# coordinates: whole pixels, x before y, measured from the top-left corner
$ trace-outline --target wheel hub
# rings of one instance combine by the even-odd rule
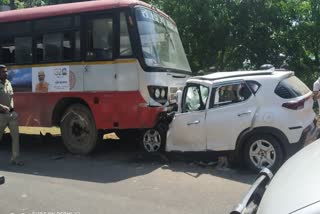
[[[263,140],[256,140],[250,147],[249,154],[251,162],[257,167],[261,169],[261,168],[266,167],[270,167],[274,164],[276,159],[276,155],[275,150],[273,146],[269,141]]]
[[[161,146],[161,136],[158,130],[154,129],[150,129],[146,131],[143,137],[143,144],[145,151],[150,152],[154,152],[159,151],[159,150]]]
[[[76,119],[72,121],[71,130],[72,134],[76,137],[80,137],[84,135],[88,134],[88,131],[86,127],[84,122],[79,119]]]

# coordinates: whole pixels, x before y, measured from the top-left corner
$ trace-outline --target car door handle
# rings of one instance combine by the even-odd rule
[[[199,124],[200,122],[200,120],[198,120],[191,122],[187,123],[188,127],[190,125]]]
[[[239,112],[238,117],[244,116],[252,113],[250,112],[252,111],[248,111],[246,112],[240,113]]]

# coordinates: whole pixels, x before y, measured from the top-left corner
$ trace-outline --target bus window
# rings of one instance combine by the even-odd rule
[[[67,29],[71,27],[72,27],[72,23],[73,17],[71,16],[68,16],[64,17],[57,17],[44,19],[35,21],[34,24],[34,30],[37,32],[46,32],[54,30],[63,29]]]
[[[14,40],[11,36],[11,38],[7,38],[2,40],[1,43],[1,59],[2,63],[7,64],[13,64],[15,61],[15,45]]]
[[[1,35],[12,36],[13,32],[16,35],[31,34],[31,21],[22,21],[24,22],[11,23],[7,23],[1,24]]]
[[[63,44],[63,61],[68,61],[72,60],[72,55],[73,57],[72,50],[72,33],[64,33]]]
[[[90,21],[89,28],[87,32],[87,50],[86,59],[89,60],[101,60],[112,59],[113,49],[113,28],[112,19],[110,18],[101,18],[97,19],[94,19]]]
[[[36,39],[36,56],[37,62],[52,62],[67,61],[71,61],[74,55],[78,59],[80,59],[80,33],[78,32],[75,33],[75,41],[73,41],[73,32],[66,32],[64,33],[59,33],[45,34],[41,36]],[[73,53],[73,44],[75,48]]]
[[[37,37],[36,42],[36,61],[39,62],[43,62],[44,58],[43,57],[43,44],[42,35],[41,37]]]
[[[121,13],[120,16],[120,56],[131,56],[132,54],[132,49],[130,40],[129,36],[127,23],[126,18],[124,13]]]
[[[45,34],[43,37],[44,55],[44,60],[47,61],[57,61],[61,59],[62,45],[61,43],[63,35],[62,33],[57,33],[53,34]]]
[[[19,64],[28,63],[32,63],[32,37],[16,37],[15,40],[15,63]]]
[[[74,56],[75,60],[80,60],[81,58],[81,51],[80,47],[81,49],[80,43],[81,45],[80,35],[80,31],[76,31],[78,32],[75,32],[75,42],[74,40],[75,45],[74,52]]]

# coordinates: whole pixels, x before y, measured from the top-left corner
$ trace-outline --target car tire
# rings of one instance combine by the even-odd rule
[[[246,166],[252,170],[257,172],[261,170],[261,169],[265,167],[269,168],[273,173],[280,167],[283,162],[284,157],[282,149],[279,142],[276,138],[271,135],[265,134],[256,134],[248,139],[244,147],[244,159]]]
[[[64,144],[68,151],[75,154],[79,154],[84,155],[88,154],[94,150],[96,146],[98,138],[98,132],[96,128],[94,119],[92,114],[90,110],[85,105],[79,104],[74,104],[67,109],[64,114],[62,118],[60,123],[62,139]]]
[[[166,129],[165,125],[160,125],[160,124],[155,127],[150,129],[145,129],[141,135],[140,145],[144,152],[149,153],[163,152],[165,150],[166,138],[167,129]]]

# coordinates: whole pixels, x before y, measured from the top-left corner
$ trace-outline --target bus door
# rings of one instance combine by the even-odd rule
[[[120,37],[119,44],[120,42],[119,49],[119,59],[117,60],[116,67],[117,91],[139,91],[139,76],[138,69],[137,60],[133,58],[133,51],[130,39],[128,28],[128,24],[126,16],[124,12],[120,12],[120,19],[119,17],[120,22],[119,33]]]
[[[116,91],[116,82],[115,80],[116,76],[114,58],[114,48],[115,46],[113,18],[111,15],[107,15],[99,16],[89,16],[87,21],[86,36],[86,51],[85,56],[87,63],[84,68],[84,91]]]

